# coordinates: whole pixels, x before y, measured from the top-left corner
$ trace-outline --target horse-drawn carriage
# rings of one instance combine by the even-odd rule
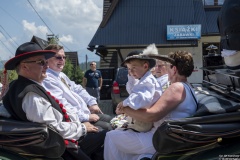
[[[240,137],[240,64],[236,67],[231,65],[229,58],[226,58],[226,64],[219,66],[206,66],[202,68],[204,72],[205,77],[202,84],[194,84],[198,100],[198,108],[194,116],[182,119],[165,121],[157,130],[153,137],[153,142],[156,152],[152,159],[155,160],[194,160],[233,159],[240,159],[240,145],[239,141]],[[7,160],[52,159],[62,159],[61,156],[65,148],[64,141],[51,127],[45,125],[33,123],[24,123],[11,120],[0,117],[0,159]],[[231,14],[240,13],[240,4],[231,6],[235,9],[225,10],[228,12],[221,12],[223,19],[220,19],[221,44],[222,48],[237,50],[236,56],[240,55],[240,29],[239,19],[235,20]],[[225,0],[225,2],[234,3],[239,3],[240,1],[234,0]],[[237,63],[240,60],[236,59]],[[228,7],[222,6],[226,9]],[[238,17],[240,14],[236,14]],[[227,26],[225,28],[221,26]]]

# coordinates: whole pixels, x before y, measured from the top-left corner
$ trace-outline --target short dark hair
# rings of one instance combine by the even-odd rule
[[[174,59],[175,63],[176,64],[173,64],[174,67],[175,65],[177,69],[179,74],[188,77],[192,74],[194,68],[194,64],[193,60],[192,55],[190,52],[184,51],[178,51],[174,52],[171,52],[167,55],[171,58]]]

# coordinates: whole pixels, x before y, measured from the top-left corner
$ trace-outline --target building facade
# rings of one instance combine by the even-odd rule
[[[195,68],[193,73],[189,80],[190,82],[197,83],[201,83],[203,79],[204,73],[200,68],[206,64],[205,60],[209,53],[207,49],[210,45],[214,45],[217,49],[215,50],[216,54],[214,56],[221,58],[220,51],[220,36],[217,24],[218,15],[224,0],[163,0],[116,0],[105,0],[104,2],[103,19],[98,29],[89,44],[88,49],[94,52],[101,57],[101,62],[100,66],[109,67],[118,67],[130,51],[144,48],[151,43],[155,43],[159,51],[159,54],[166,54],[171,51],[180,50],[186,50],[192,53],[194,58]],[[187,27],[193,27],[195,26],[200,27],[200,30],[193,30],[192,34],[199,34],[199,36],[188,37],[181,33],[173,34],[174,38],[169,39],[170,31],[167,27],[174,27],[177,31],[181,30],[186,33]],[[177,27],[184,28],[178,30]]]

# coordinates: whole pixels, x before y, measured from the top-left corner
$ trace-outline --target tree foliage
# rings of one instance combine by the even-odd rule
[[[15,70],[10,70],[12,71],[8,71],[8,80],[10,83],[13,79],[14,80],[18,78],[18,76]]]
[[[59,40],[58,36],[53,35],[49,35],[48,42],[48,44],[58,44]]]
[[[84,75],[83,71],[81,70],[79,66],[78,66],[74,69],[75,71],[75,72],[73,76],[72,75],[72,79],[76,82],[74,83],[81,84],[82,84],[82,80]]]
[[[63,72],[71,79],[71,77],[74,75],[73,71],[74,73],[73,68],[74,70],[73,63],[72,65],[70,61],[67,57],[65,64],[65,65],[62,71]]]
[[[81,84],[82,82],[82,81],[84,74],[82,70],[81,70],[79,66],[75,67],[74,69],[74,67],[71,63],[69,59],[66,59],[65,65],[64,68],[62,72],[66,74],[69,78],[77,84]]]
[[[8,71],[7,72],[8,82],[10,83],[12,81],[16,79],[17,79],[18,76],[15,70],[10,70]],[[3,78],[4,77],[3,73],[4,75],[3,70],[0,71],[1,72],[1,76],[0,77]]]

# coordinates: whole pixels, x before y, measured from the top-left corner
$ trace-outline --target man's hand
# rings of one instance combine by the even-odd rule
[[[82,123],[86,126],[87,132],[98,132],[98,128],[93,125],[92,124],[88,122],[86,122]]]
[[[96,105],[90,106],[89,109],[92,114],[95,114],[93,113],[98,114],[103,114],[103,113],[97,104]]]
[[[96,114],[90,114],[89,117],[89,122],[96,122],[100,119],[98,115]]]

